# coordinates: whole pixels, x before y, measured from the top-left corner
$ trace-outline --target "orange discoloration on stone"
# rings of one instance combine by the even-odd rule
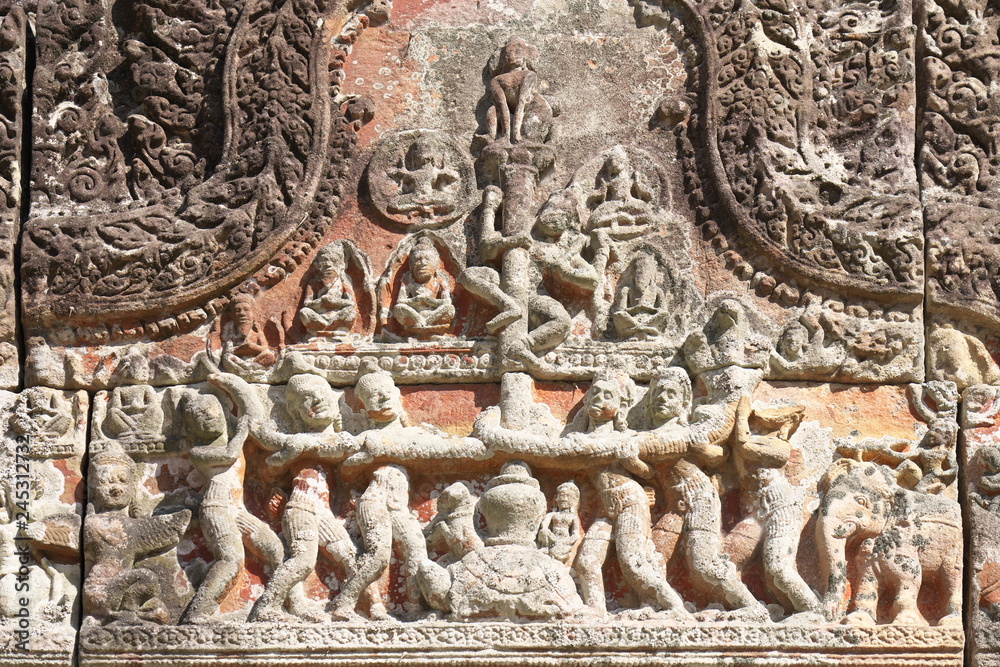
[[[769,401],[775,400],[787,405],[802,404],[806,409],[804,421],[817,420],[824,427],[832,427],[831,437],[856,437],[855,430],[863,436],[917,439],[914,426],[922,421],[912,410],[906,387],[897,385],[875,386],[838,385],[834,384],[810,385],[780,382],[762,382],[753,396],[754,400]]]

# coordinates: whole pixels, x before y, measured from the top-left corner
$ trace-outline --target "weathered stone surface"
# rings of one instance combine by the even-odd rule
[[[993,231],[995,9],[985,4],[763,0],[514,0],[488,3],[195,0],[45,0],[0,12],[0,115],[7,129],[0,148],[0,388],[10,457],[22,446],[43,489],[23,526],[16,517],[17,459],[3,469],[8,537],[0,568],[1,664],[69,664],[77,639],[79,664],[554,665],[565,664],[948,665],[1000,663],[991,579],[995,538],[992,445],[1000,375]],[[30,652],[17,648],[18,537],[33,540],[28,560]]]
[[[82,579],[80,535],[84,496],[82,464],[86,447],[88,400],[86,392],[66,392],[38,387],[24,390],[19,394],[0,391],[0,422],[4,426],[0,456],[0,488],[3,500],[0,515],[0,663],[12,665],[71,665],[74,656],[77,628],[81,620],[79,600]]]

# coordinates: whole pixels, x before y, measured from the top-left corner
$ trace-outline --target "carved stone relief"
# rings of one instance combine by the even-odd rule
[[[562,665],[570,655],[601,664],[922,665],[1000,664],[1000,603],[994,518],[1000,510],[1000,454],[993,443],[1000,406],[1000,339],[993,231],[995,8],[984,3],[757,0],[453,3],[199,0],[45,0],[0,12],[0,278],[0,388],[6,459],[0,460],[0,664],[136,664]],[[19,652],[23,616],[32,653]]]
[[[0,454],[0,490],[3,496],[0,511],[0,632],[3,649],[0,655],[9,664],[71,664],[80,619],[80,598],[82,578],[80,537],[84,494],[82,465],[86,447],[88,400],[86,392],[67,392],[37,387],[18,393],[0,392],[0,418],[3,424],[2,450]]]

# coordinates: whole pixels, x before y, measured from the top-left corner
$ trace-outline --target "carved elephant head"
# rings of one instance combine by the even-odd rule
[[[822,479],[819,487],[824,493],[816,526],[816,540],[820,561],[820,574],[827,581],[824,605],[828,617],[834,621],[845,613],[844,595],[847,581],[847,546],[882,533],[888,525],[892,512],[894,499],[900,489],[888,468],[874,463],[842,459],[831,466]]]

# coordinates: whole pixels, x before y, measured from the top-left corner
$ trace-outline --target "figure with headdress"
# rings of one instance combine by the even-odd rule
[[[262,366],[269,366],[274,363],[276,356],[266,337],[263,324],[260,320],[256,299],[252,295],[241,292],[233,296],[227,308],[229,321],[223,328],[223,357],[238,362],[251,361]]]
[[[413,607],[419,603],[420,593],[414,577],[420,562],[427,558],[426,543],[421,526],[408,511],[409,484],[407,471],[401,464],[430,461],[436,468],[448,461],[455,464],[470,460],[484,460],[493,455],[480,440],[470,437],[455,437],[426,425],[412,425],[401,401],[401,395],[390,374],[369,361],[360,367],[354,390],[363,407],[368,428],[359,435],[361,448],[345,462],[350,465],[359,465],[376,461],[387,464],[377,469],[368,488],[358,504],[358,517],[365,549],[358,561],[357,573],[345,583],[334,605],[333,617],[346,620],[356,617],[355,608],[362,592],[367,589],[372,598],[371,615],[377,618],[388,617],[376,582],[388,565],[392,544],[397,544],[402,552],[407,596]]]
[[[769,614],[742,582],[736,568],[720,551],[722,531],[722,504],[718,491],[705,470],[718,466],[728,458],[725,444],[733,429],[735,415],[717,422],[712,419],[699,419],[699,415],[692,415],[692,386],[687,372],[683,368],[669,367],[653,377],[642,402],[642,413],[648,429],[640,434],[640,458],[652,464],[663,487],[678,497],[677,504],[683,517],[683,531],[686,563],[695,583],[713,594],[732,609],[745,609],[756,614],[759,620],[767,620]]]
[[[584,535],[579,515],[580,490],[574,482],[570,481],[559,485],[556,491],[554,510],[546,514],[539,529],[537,540],[540,547],[557,560],[568,566],[572,566]]]
[[[404,275],[396,301],[392,308],[392,313],[404,334],[418,337],[446,333],[452,326],[456,311],[452,302],[452,279],[445,270],[438,249],[429,237],[422,237],[409,253],[409,271]]]
[[[187,456],[206,481],[199,505],[199,520],[206,543],[215,557],[182,618],[185,623],[204,623],[219,619],[219,599],[230,589],[238,575],[248,549],[274,573],[285,557],[282,542],[266,523],[248,511],[243,501],[243,474],[245,466],[243,447],[249,434],[250,420],[247,416],[241,418],[234,432],[230,436],[226,416],[218,398],[210,394],[202,394],[189,390],[181,399],[179,409],[184,435],[193,442]]]
[[[238,377],[228,374],[214,374],[209,380],[230,393],[243,416],[250,419],[249,433],[265,450],[272,452],[265,460],[265,475],[276,478],[289,471],[293,478],[291,491],[282,516],[282,531],[287,543],[289,556],[272,575],[263,593],[250,612],[249,621],[283,621],[288,617],[282,612],[287,600],[291,616],[313,622],[329,620],[322,608],[306,598],[301,583],[315,567],[319,553],[323,554],[341,566],[349,578],[353,573],[356,549],[341,520],[333,514],[330,502],[331,465],[341,461],[357,449],[357,439],[343,430],[338,396],[324,378],[309,374],[298,374],[289,379],[285,389],[285,408],[298,422],[300,431],[293,433],[283,433],[269,420],[252,387]]]
[[[135,517],[130,514],[136,488],[135,463],[115,441],[109,441],[102,450],[91,458],[88,474],[88,509],[83,530],[86,571],[83,593],[84,612],[106,623],[117,622],[130,625],[145,622],[165,624],[171,621],[172,614],[162,599],[159,578],[153,571],[142,566],[141,558],[176,547],[191,520],[191,511],[186,509],[164,515]]]
[[[350,333],[358,317],[357,299],[353,283],[347,271],[347,267],[344,243],[335,242],[323,247],[317,254],[314,262],[315,274],[312,280],[307,283],[303,297],[303,304],[298,314],[300,320],[310,335],[342,339]]]
[[[627,270],[628,278],[623,280],[617,291],[612,310],[612,321],[618,337],[624,340],[644,340],[655,339],[663,335],[670,316],[666,292],[661,285],[660,267],[655,256],[649,252],[638,252]]]
[[[508,351],[514,358],[533,367],[541,366],[540,356],[565,341],[571,331],[571,318],[565,306],[558,300],[546,293],[543,281],[547,278],[559,285],[583,293],[593,292],[601,277],[585,255],[587,249],[597,252],[610,241],[602,230],[591,237],[581,232],[577,199],[570,191],[562,191],[552,196],[539,213],[531,235],[503,235],[495,229],[495,220],[501,201],[500,189],[488,187],[484,193],[484,202],[479,228],[480,255],[487,261],[499,261],[509,250],[527,249],[527,260],[524,264],[524,285],[517,285],[517,290],[525,292],[525,303],[521,305],[504,287],[501,275],[489,266],[466,267],[459,279],[468,291],[501,312],[486,324],[487,332],[496,336],[523,317],[528,319],[524,338],[512,342]]]

